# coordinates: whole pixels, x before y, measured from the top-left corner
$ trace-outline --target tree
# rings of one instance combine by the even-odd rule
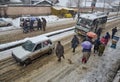
[[[71,7],[73,4],[72,5],[73,0],[69,0],[67,3],[67,7]]]

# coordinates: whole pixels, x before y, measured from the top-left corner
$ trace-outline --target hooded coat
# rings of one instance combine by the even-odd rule
[[[64,51],[64,47],[60,44],[58,43],[55,50],[57,56],[59,59],[62,55],[63,57]]]

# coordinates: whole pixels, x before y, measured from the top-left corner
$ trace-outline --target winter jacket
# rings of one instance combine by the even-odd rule
[[[105,47],[104,43],[103,45],[102,43],[99,47],[98,52],[103,54]]]
[[[92,43],[93,43],[92,38],[91,38],[87,36],[83,39],[83,43],[84,41],[88,41]]]
[[[107,32],[105,36],[105,39],[109,40],[110,36],[111,35]]]
[[[79,43],[79,39],[75,36],[74,36],[71,42],[72,44],[72,48],[76,48],[77,47]]]
[[[98,38],[96,41],[95,39],[94,46],[94,50],[98,50],[99,49],[100,41]]]
[[[63,56],[64,52],[64,48],[61,44],[57,44],[55,51],[57,56],[58,57],[59,57]]]
[[[103,37],[100,39],[100,42],[105,45],[107,44],[108,40]]]
[[[113,28],[112,31],[113,36],[117,31],[117,28]]]

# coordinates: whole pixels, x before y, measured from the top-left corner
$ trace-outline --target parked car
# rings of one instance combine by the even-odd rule
[[[0,27],[7,26],[11,26],[13,24],[9,22],[8,22],[1,18],[0,19]]]
[[[28,40],[23,44],[21,46],[17,47],[12,51],[12,55],[13,57],[16,61],[17,62],[22,65],[27,65],[31,63],[32,61],[33,60],[39,57],[44,54],[51,54],[53,52],[54,46],[53,42],[47,37],[45,36],[41,36],[33,39]]]

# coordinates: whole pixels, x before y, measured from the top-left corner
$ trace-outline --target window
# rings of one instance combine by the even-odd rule
[[[42,47],[41,48],[41,43],[37,45],[34,51],[41,49]]]
[[[35,45],[35,44],[28,40],[28,41],[25,42],[22,46],[25,50],[32,51]]]
[[[46,42],[43,42],[43,47],[44,47],[48,46],[49,42],[48,41],[44,41]]]

